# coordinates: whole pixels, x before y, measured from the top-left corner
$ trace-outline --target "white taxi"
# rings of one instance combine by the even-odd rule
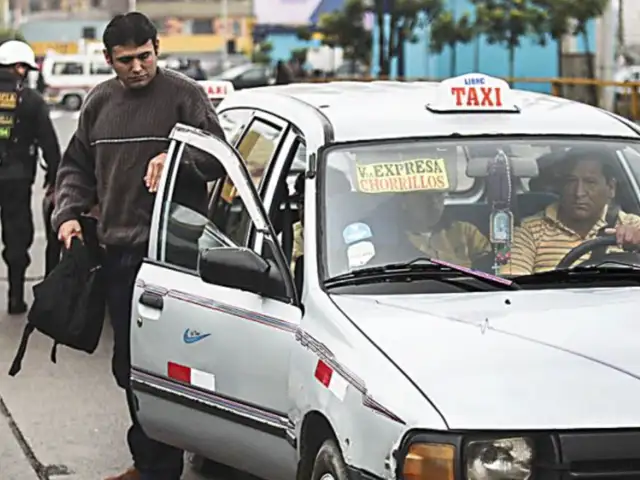
[[[183,125],[176,125],[154,210],[149,252],[136,281],[131,332],[131,383],[137,401],[139,422],[150,437],[269,480],[425,479],[434,480],[611,480],[640,477],[640,352],[636,335],[640,295],[640,256],[620,248],[605,227],[640,226],[640,131],[631,122],[593,107],[542,94],[513,90],[503,81],[474,72],[438,83],[346,82],[266,87],[230,93],[217,108],[235,127],[230,145],[206,133]],[[192,164],[180,161],[186,146],[223,164],[227,177],[208,184],[208,197],[196,201],[175,182],[180,170]],[[287,181],[296,170],[301,170],[293,184]]]

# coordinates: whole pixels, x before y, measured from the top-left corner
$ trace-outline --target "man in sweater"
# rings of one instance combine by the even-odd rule
[[[77,218],[99,204],[99,235],[106,248],[105,271],[107,278],[107,304],[114,331],[113,373],[119,386],[125,389],[133,423],[128,433],[128,441],[135,467],[108,480],[179,480],[183,467],[183,452],[148,438],[136,420],[135,405],[129,382],[130,358],[129,330],[133,292],[136,274],[147,251],[153,203],[165,162],[169,133],[177,122],[188,124],[225,138],[216,114],[203,89],[184,75],[157,67],[158,42],[157,30],[148,18],[136,11],[114,17],[103,33],[106,60],[113,66],[117,77],[102,83],[91,91],[84,104],[77,129],[63,157],[57,176],[55,210],[52,222],[60,239],[68,247],[73,237],[83,236]],[[183,188],[187,195],[185,203],[200,204],[206,200],[206,182],[223,176],[222,167],[209,156],[199,154],[194,149],[189,151],[185,164],[181,167],[176,190]]]

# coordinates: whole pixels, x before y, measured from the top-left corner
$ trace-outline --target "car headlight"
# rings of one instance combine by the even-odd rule
[[[417,441],[408,445],[402,465],[401,472],[403,480],[454,480],[458,479],[471,480],[528,480],[532,476],[534,453],[533,441],[528,438],[522,437],[496,438],[492,439],[471,439],[466,442],[458,436],[458,440],[452,440],[451,444],[443,443]],[[464,469],[456,475],[456,471],[461,465]],[[460,453],[464,454],[461,459]]]
[[[476,441],[469,442],[465,449],[465,463],[467,480],[528,480],[532,473],[533,450],[532,443],[529,439],[521,437]]]

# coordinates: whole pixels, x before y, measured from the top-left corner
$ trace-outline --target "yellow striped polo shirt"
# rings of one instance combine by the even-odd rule
[[[511,262],[501,268],[500,273],[504,275],[525,275],[554,269],[563,257],[572,249],[587,240],[595,238],[599,230],[606,225],[607,206],[604,210],[600,218],[584,238],[558,221],[558,203],[553,203],[540,213],[523,220],[520,226],[515,228],[511,254]],[[640,226],[640,216],[620,212],[616,224]],[[610,252],[620,251],[618,247],[611,247],[606,250]],[[581,261],[586,260],[591,254],[587,254]]]
[[[295,264],[298,258],[303,255],[304,251],[304,247],[303,234],[304,232],[302,224],[300,221],[293,224],[293,247],[291,263],[290,267],[292,272],[295,270]]]
[[[487,238],[472,223],[456,221],[446,228],[431,234],[406,232],[409,240],[416,248],[425,253],[427,257],[434,258],[470,268],[474,260],[491,251],[491,246]]]

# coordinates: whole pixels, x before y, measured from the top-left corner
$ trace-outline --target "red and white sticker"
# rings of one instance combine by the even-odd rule
[[[176,380],[213,392],[215,392],[215,376],[212,374],[186,366],[172,362],[168,362],[167,371],[169,378]]]
[[[319,359],[315,370],[315,378],[341,401],[345,398],[348,385],[347,381],[322,360]]]

